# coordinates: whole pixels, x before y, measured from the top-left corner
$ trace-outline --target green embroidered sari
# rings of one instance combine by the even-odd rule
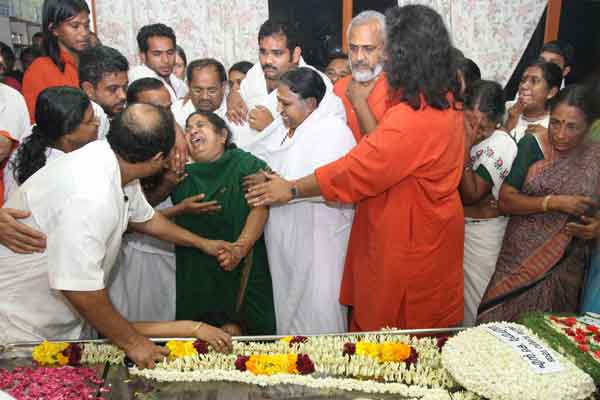
[[[274,334],[276,330],[271,278],[268,263],[264,239],[262,235],[247,256],[232,272],[224,271],[218,264],[217,259],[194,248],[176,246],[176,320],[186,319],[199,320],[220,326],[223,322],[241,322],[247,334]],[[183,215],[176,217],[175,223],[205,238],[222,240],[232,242],[236,241],[243,229],[250,210],[244,197],[242,186],[242,178],[267,167],[266,163],[246,152],[239,149],[229,149],[215,162],[188,164],[185,168],[188,177],[180,183],[172,195],[174,205],[193,195],[205,194],[203,201],[217,200],[222,209],[213,215]]]

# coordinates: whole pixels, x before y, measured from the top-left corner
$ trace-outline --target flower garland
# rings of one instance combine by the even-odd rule
[[[53,342],[43,341],[42,343],[34,348],[32,353],[32,357],[39,365],[50,366],[56,365],[63,366],[68,365],[75,366],[80,365],[82,349],[79,345],[73,343],[71,344],[64,342]]]
[[[305,375],[315,372],[314,364],[308,355],[300,354],[277,354],[275,355],[266,355],[238,356],[235,362],[236,369],[243,372],[248,371],[255,375],[295,374],[300,374]]]
[[[592,378],[566,359],[553,351],[540,345],[534,334],[522,325],[507,323],[491,323],[464,331],[449,339],[442,352],[443,365],[461,385],[469,390],[489,399],[511,399],[534,400],[549,399],[582,400],[587,398],[596,390]],[[513,347],[490,332],[493,329],[516,329],[524,333],[534,346],[546,352],[560,363],[561,371],[548,373],[537,373],[526,359]]]
[[[410,337],[406,335],[389,335],[386,331],[380,334],[364,335],[343,335],[331,337],[287,337],[279,341],[267,343],[249,342],[233,342],[233,354],[222,354],[211,351],[205,354],[181,353],[181,357],[166,359],[153,370],[139,370],[134,367],[129,372],[162,381],[177,381],[218,380],[246,382],[264,385],[278,384],[287,379],[292,383],[315,387],[349,390],[377,393],[395,393],[420,398],[431,390],[457,391],[460,387],[442,366],[440,348],[444,343],[444,339]],[[411,395],[417,386],[421,389],[417,396]],[[352,353],[345,352],[350,345],[353,349]]]

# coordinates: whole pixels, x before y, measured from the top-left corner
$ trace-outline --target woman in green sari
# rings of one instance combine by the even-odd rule
[[[221,325],[225,322],[238,322],[247,334],[272,334],[276,332],[272,287],[263,234],[263,229],[268,217],[268,209],[264,207],[249,208],[244,197],[242,178],[267,168],[266,164],[249,153],[235,147],[231,140],[232,135],[224,120],[212,113],[195,112],[189,116],[186,122],[186,138],[193,162],[185,167],[187,177],[180,183],[171,196],[176,208],[188,198],[202,194],[204,202],[216,201],[220,207],[218,211],[208,214],[184,214],[174,217],[177,224],[203,237],[214,240],[215,248],[208,254],[189,247],[176,247],[176,319],[191,319],[203,317],[206,322]]]

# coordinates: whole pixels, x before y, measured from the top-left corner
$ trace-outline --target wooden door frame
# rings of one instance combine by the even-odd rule
[[[347,30],[353,16],[353,0],[343,0],[342,23],[342,50],[346,53],[348,53],[348,45]]]
[[[544,43],[558,39],[559,28],[560,24],[560,19],[562,7],[562,0],[548,0],[547,5],[545,28]]]

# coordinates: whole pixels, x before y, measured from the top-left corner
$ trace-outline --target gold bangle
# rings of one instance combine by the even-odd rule
[[[548,207],[550,199],[552,196],[550,195],[548,195],[543,199],[542,206],[544,212],[548,212],[549,211],[549,207]]]

